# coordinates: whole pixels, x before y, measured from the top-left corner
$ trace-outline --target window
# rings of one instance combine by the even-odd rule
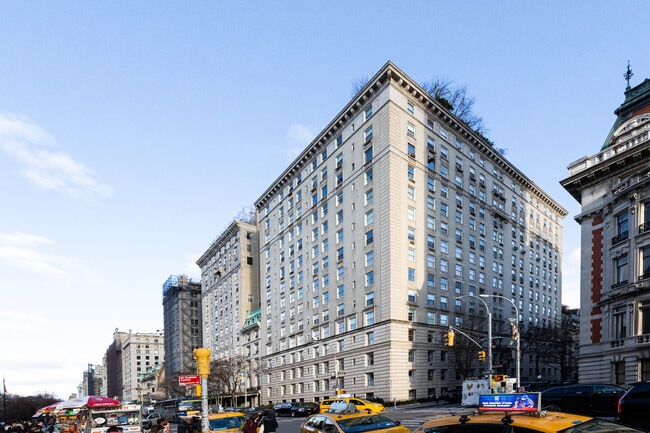
[[[372,250],[365,253],[365,264],[366,266],[370,266],[374,264],[374,251]]]
[[[374,190],[370,189],[369,190],[365,192],[365,204],[368,205],[372,203],[373,203],[373,191]]]
[[[371,106],[367,108],[365,112],[365,119],[367,120],[371,118],[373,113],[372,108],[372,106]]]
[[[415,262],[416,260],[416,252],[414,248],[408,248],[407,253],[407,258],[409,262]]]
[[[373,231],[374,230],[369,230],[365,235],[366,241],[366,245],[368,245],[372,244],[374,240]]]
[[[370,127],[366,129],[364,133],[365,141],[366,144],[370,142],[371,141],[373,137],[373,133],[372,126],[370,126]]]
[[[410,137],[415,137],[415,126],[409,122],[408,124],[407,122],[407,135]]]
[[[366,286],[372,286],[370,285],[374,284],[374,271],[369,271],[367,274],[366,272],[365,281]]]
[[[412,185],[408,185],[407,188],[407,198],[410,200],[415,200],[415,189]]]
[[[374,324],[374,311],[369,311],[365,313],[365,322],[366,326],[369,326]]]
[[[627,283],[627,276],[628,258],[627,254],[616,259],[615,262],[616,273],[615,278],[615,284],[619,284],[622,285]]]
[[[640,310],[641,316],[640,318],[641,322],[641,334],[650,334],[650,303],[645,302],[640,306]]]
[[[373,180],[373,171],[371,167],[370,169],[365,172],[364,175],[365,179],[365,183],[366,185],[372,182]]]
[[[626,338],[626,318],[625,307],[619,308],[614,311],[613,318],[613,322],[614,324],[613,328],[614,335],[612,336],[616,339],[621,339]]]
[[[414,113],[414,106],[411,102],[407,102],[407,110],[409,114],[413,115]]]
[[[415,147],[413,144],[409,143],[407,145],[407,152],[409,157],[411,158],[415,158],[416,156],[415,151]]]
[[[415,303],[415,290],[409,290],[408,293],[408,301],[411,302]]]
[[[364,152],[364,163],[367,164],[371,162],[372,160],[373,154],[373,150],[372,146],[369,146]]]
[[[374,305],[374,292],[368,292],[365,296],[366,306],[370,306]]]
[[[373,223],[374,221],[374,212],[372,209],[365,213],[365,224],[368,225]]]
[[[415,181],[415,170],[414,166],[409,165],[407,171],[408,180]]]
[[[629,232],[629,219],[628,212],[624,212],[616,217],[616,235],[612,239],[612,243],[614,244],[624,240],[628,238]]]
[[[650,247],[647,247],[642,249],[642,277],[643,279],[648,278],[650,278]]]

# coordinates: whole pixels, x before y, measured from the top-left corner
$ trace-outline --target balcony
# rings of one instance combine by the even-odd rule
[[[610,344],[611,347],[620,347],[625,345],[625,340],[623,339],[616,339],[618,340],[611,341]]]
[[[612,238],[612,245],[618,244],[619,243],[629,238],[629,231],[627,231],[627,230],[620,233]]]
[[[650,222],[643,222],[639,227],[639,234],[642,234],[647,232],[650,231]]]
[[[628,280],[622,280],[622,281],[612,284],[611,289],[613,290],[619,288],[628,284]]]
[[[650,334],[644,334],[636,337],[637,339],[637,344],[650,344]]]

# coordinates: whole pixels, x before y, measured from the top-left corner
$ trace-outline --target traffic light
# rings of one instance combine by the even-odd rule
[[[196,361],[197,367],[197,374],[201,375],[202,378],[208,376],[210,372],[210,366],[209,362],[211,354],[209,348],[196,348],[193,352]]]
[[[445,336],[445,345],[450,347],[454,346],[454,339],[455,335],[453,331],[453,330],[450,329]]]
[[[485,361],[486,359],[486,352],[484,351],[479,351],[478,353],[478,357],[479,361]]]

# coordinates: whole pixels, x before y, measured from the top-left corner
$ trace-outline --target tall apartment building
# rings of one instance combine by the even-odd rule
[[[203,328],[204,332],[203,345],[211,350],[212,359],[245,358],[247,362],[245,370],[246,384],[241,393],[248,398],[249,403],[257,403],[259,386],[258,358],[260,353],[259,344],[259,263],[258,231],[254,212],[245,210],[226,228],[199,259],[196,264],[201,268],[203,311]]]
[[[138,399],[141,394],[141,387],[139,381],[139,376],[152,367],[162,364],[164,359],[164,336],[162,332],[148,333],[121,332],[116,328],[113,336],[113,340],[104,357],[102,369],[104,376],[102,382],[102,394],[123,401],[132,401]]]
[[[193,356],[193,350],[198,347],[202,347],[201,298],[201,283],[193,281],[185,275],[171,275],[162,286],[165,347],[165,376],[171,378],[179,374],[188,374],[196,371],[196,366]]]
[[[480,294],[492,295],[486,301],[495,319],[504,321],[517,315],[509,300],[516,304],[521,325],[551,326],[559,321],[561,309],[562,222],[567,212],[481,137],[453,115],[391,62],[387,63],[326,127],[256,201],[260,233],[261,333],[264,370],[261,402],[320,400],[342,390],[355,396],[403,400],[439,395],[460,385],[463,378],[457,371],[453,353],[442,343],[449,326],[461,327],[474,316],[487,317]],[[522,369],[522,381],[535,380],[526,369]],[[471,372],[478,375],[483,368],[475,360]],[[515,376],[514,363],[506,373]]]
[[[650,101],[650,80],[646,80],[638,86],[626,89],[624,102],[615,110],[616,120],[599,152],[593,155],[579,159],[569,165],[569,176],[560,183],[581,205],[581,213],[575,218],[581,227],[581,292],[579,381],[625,384],[639,380],[650,380]]]
[[[77,389],[77,396],[99,395],[102,390],[102,379],[104,375],[102,365],[97,365],[89,364],[87,370],[83,372],[83,379]]]

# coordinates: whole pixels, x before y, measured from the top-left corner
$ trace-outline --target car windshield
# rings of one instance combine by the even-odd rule
[[[344,433],[357,433],[390,428],[397,426],[398,424],[392,420],[381,415],[367,415],[369,416],[353,417],[354,418],[341,419],[337,421],[339,426]]]
[[[626,426],[602,419],[595,418],[588,421],[576,425],[560,431],[559,433],[582,433],[586,432],[601,433],[615,432],[624,433],[637,433],[646,431],[635,428]]]
[[[236,416],[226,417],[214,419],[209,420],[209,430],[214,431],[232,429],[239,429],[244,422],[244,418]]]

